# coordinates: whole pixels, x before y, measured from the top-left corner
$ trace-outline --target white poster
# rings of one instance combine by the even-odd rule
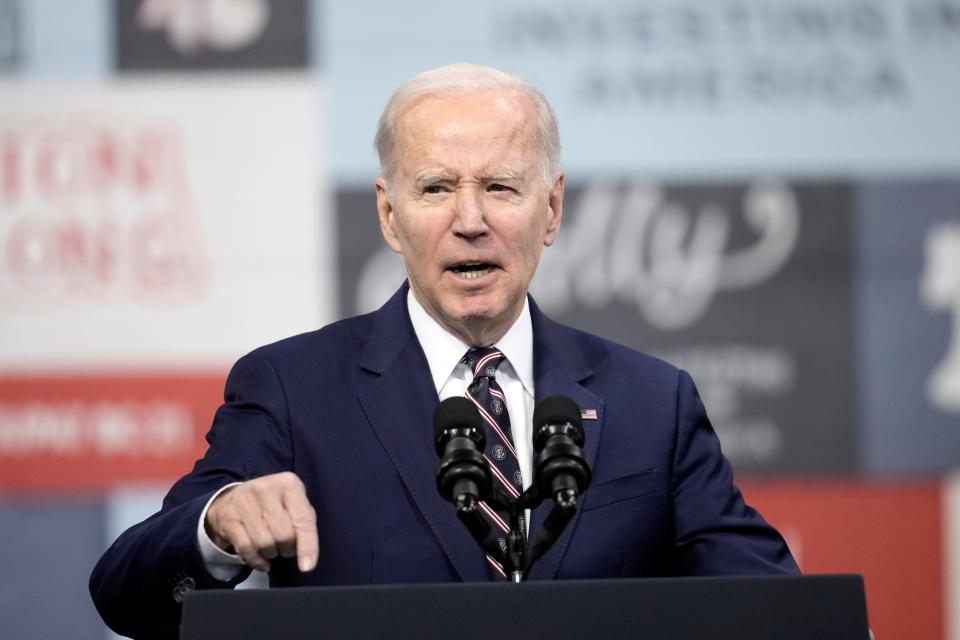
[[[0,298],[0,370],[190,366],[223,366],[258,345],[315,328],[332,318],[333,296],[326,262],[331,254],[328,207],[316,143],[319,135],[319,89],[313,76],[291,75],[255,77],[169,77],[70,87],[12,83],[0,86]]]

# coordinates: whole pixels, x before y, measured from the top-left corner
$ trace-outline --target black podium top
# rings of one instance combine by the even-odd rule
[[[444,638],[488,640],[492,637],[594,640],[633,637],[650,640],[696,638],[735,638],[744,640],[868,639],[868,625],[862,577],[853,575],[793,577],[728,577],[498,583],[332,587],[265,590],[192,592],[185,600],[181,633],[183,640],[232,639],[321,639]]]

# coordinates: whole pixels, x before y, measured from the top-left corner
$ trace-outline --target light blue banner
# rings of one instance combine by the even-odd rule
[[[423,0],[393,4],[359,0],[348,3],[328,3],[324,39],[330,100],[328,147],[333,175],[342,183],[368,182],[378,169],[371,144],[377,116],[394,87],[417,72],[451,62],[477,62],[499,67],[530,80],[544,92],[559,114],[567,172],[584,176],[645,173],[698,180],[774,173],[807,176],[917,175],[960,170],[960,137],[954,124],[960,100],[960,20],[960,3],[844,0],[768,1],[546,2],[513,3],[499,0],[438,6]]]

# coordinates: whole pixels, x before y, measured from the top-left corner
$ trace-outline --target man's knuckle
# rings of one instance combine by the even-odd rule
[[[297,537],[292,531],[290,534],[286,535],[279,536],[275,539],[275,543],[276,547],[288,547],[295,544]]]
[[[242,536],[240,535],[243,530],[242,522],[238,518],[227,516],[225,516],[218,521],[219,527],[218,527],[231,542],[241,539]]]
[[[231,493],[229,505],[238,509],[243,508],[250,503],[257,492],[256,486],[251,484],[246,484],[237,490]]]
[[[263,527],[251,527],[251,538],[258,547],[265,547],[273,544],[274,539],[268,530]]]
[[[268,522],[275,521],[284,515],[284,510],[278,501],[273,500],[265,502],[261,506],[262,517]]]
[[[314,515],[307,511],[299,511],[296,513],[291,515],[291,521],[295,529],[301,529],[311,527],[316,524]]]
[[[284,479],[285,487],[289,490],[301,490],[305,487],[302,481],[296,474],[292,472],[284,472]]]
[[[250,493],[257,502],[261,502],[266,497],[275,492],[274,483],[266,478],[260,478],[250,484]]]

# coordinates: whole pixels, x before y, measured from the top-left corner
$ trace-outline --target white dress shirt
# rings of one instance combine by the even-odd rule
[[[496,372],[496,379],[505,395],[514,443],[522,476],[523,489],[530,488],[532,476],[532,419],[534,407],[532,322],[526,298],[521,314],[503,337],[494,345],[506,356]],[[472,346],[450,333],[426,312],[411,291],[407,292],[407,308],[414,331],[426,357],[434,385],[440,400],[455,396],[463,396],[473,377],[471,368],[459,362]],[[213,578],[224,581],[234,578],[245,564],[238,555],[228,553],[216,545],[207,535],[204,525],[207,510],[214,499],[225,489],[238,483],[225,486],[211,498],[201,514],[197,529],[198,545],[207,570]],[[529,509],[525,519],[529,528]],[[429,429],[431,425],[423,425],[423,429]]]
[[[526,299],[521,314],[503,337],[495,345],[506,357],[499,366],[495,377],[506,398],[512,434],[525,489],[530,486],[532,474],[532,438],[531,429],[534,406],[532,324]],[[414,330],[425,354],[440,401],[455,396],[463,396],[473,377],[471,368],[459,362],[472,346],[448,332],[428,314],[409,290],[407,297],[408,310]]]

